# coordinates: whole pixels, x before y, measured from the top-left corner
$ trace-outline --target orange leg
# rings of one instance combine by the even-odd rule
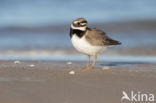
[[[90,55],[88,55],[88,62],[86,66],[86,69],[90,69],[89,65],[90,63]]]
[[[96,54],[92,65],[92,69],[94,69],[94,68],[97,58]]]

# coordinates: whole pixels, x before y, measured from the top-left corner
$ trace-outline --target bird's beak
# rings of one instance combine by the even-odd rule
[[[84,27],[86,30],[87,26],[87,25],[85,25]]]

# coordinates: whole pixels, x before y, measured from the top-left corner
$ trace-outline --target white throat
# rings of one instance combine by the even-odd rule
[[[83,27],[74,27],[72,23],[71,25],[72,30],[73,29],[77,29],[83,31],[87,30]]]

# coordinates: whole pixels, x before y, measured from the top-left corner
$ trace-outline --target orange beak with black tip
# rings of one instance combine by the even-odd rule
[[[85,30],[87,27],[87,25],[84,25]]]

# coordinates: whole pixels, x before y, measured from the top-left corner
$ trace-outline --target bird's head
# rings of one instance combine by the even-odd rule
[[[87,23],[86,19],[82,18],[78,18],[74,20],[71,25],[71,28],[74,29],[82,31],[85,31],[87,28]]]

